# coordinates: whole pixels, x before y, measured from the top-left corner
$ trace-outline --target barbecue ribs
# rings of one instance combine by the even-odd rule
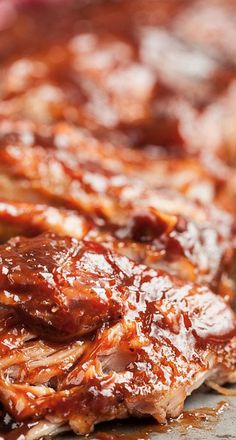
[[[89,434],[99,422],[125,418],[152,416],[161,424],[179,415],[189,394],[209,380],[219,385],[236,382],[236,329],[234,272],[236,241],[236,180],[235,117],[236,111],[235,6],[231,0],[213,0],[207,5],[201,0],[167,0],[69,1],[14,0],[0,3],[0,353],[0,438],[34,440],[71,430],[77,434]]]
[[[45,422],[53,432],[65,424],[78,433],[87,433],[96,422],[134,415],[139,416],[151,414],[162,424],[167,418],[178,415],[188,394],[209,377],[221,382],[235,380],[236,346],[236,324],[235,315],[222,299],[204,287],[182,282],[163,271],[157,271],[111,252],[101,245],[90,241],[78,241],[73,238],[64,238],[51,234],[44,234],[32,239],[16,238],[1,246],[2,261],[0,278],[1,290],[0,296],[2,329],[1,337],[0,394],[4,406],[15,419],[22,421],[34,417]],[[61,337],[58,343],[58,331]]]

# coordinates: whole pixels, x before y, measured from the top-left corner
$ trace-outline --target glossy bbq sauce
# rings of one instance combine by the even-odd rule
[[[230,405],[225,401],[220,401],[215,408],[206,407],[185,411],[176,419],[170,419],[166,425],[160,425],[150,421],[144,424],[144,422],[140,420],[132,419],[132,423],[130,419],[123,422],[115,423],[111,429],[104,428],[104,430],[99,430],[87,437],[90,440],[149,440],[154,433],[167,433],[177,428],[182,434],[190,429],[208,429],[214,426],[219,420],[220,414]],[[34,426],[37,422],[27,424],[21,423],[16,424],[10,417],[9,414],[1,417],[0,426],[0,440],[23,440],[29,429]],[[131,434],[127,431],[130,429],[130,423],[134,428]]]
[[[214,426],[219,420],[220,414],[228,407],[228,403],[225,401],[220,401],[215,408],[206,407],[185,411],[176,419],[170,419],[167,424],[161,425],[150,422],[144,425],[142,421],[133,419],[132,426],[134,426],[132,434],[128,433],[129,426],[131,422],[130,421],[126,421],[109,431],[98,431],[89,436],[89,440],[149,440],[152,436],[152,434],[159,433],[165,433],[173,431],[171,430],[177,428],[183,434],[190,429],[208,429]],[[127,430],[127,432],[118,432],[123,430]]]
[[[5,440],[23,440],[25,436],[31,427],[32,427],[38,422],[26,423],[21,423],[23,422],[18,423],[14,422],[14,420],[7,414],[0,414],[0,440],[4,439]]]

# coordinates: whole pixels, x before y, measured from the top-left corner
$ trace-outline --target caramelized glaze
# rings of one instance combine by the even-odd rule
[[[223,407],[182,412],[186,397],[208,379],[220,383],[235,381],[236,351],[236,320],[232,309],[233,283],[230,272],[235,252],[235,100],[234,23],[235,7],[231,1],[213,0],[206,8],[202,1],[170,0],[151,1],[139,0],[100,1],[36,2],[0,2],[0,187],[1,191],[0,212],[0,326],[0,396],[3,437],[12,440],[24,435],[33,440],[71,430],[77,434],[89,434],[97,423],[115,419],[152,416],[160,423],[138,434],[146,440],[152,430],[162,432],[172,429],[206,426],[209,419],[217,422],[217,414]],[[113,432],[92,434],[91,439],[118,440],[120,434]]]
[[[123,418],[130,412],[135,415],[152,414],[161,424],[166,419],[161,410],[155,408],[155,399],[165,402],[165,397],[171,387],[179,387],[180,406],[184,394],[196,376],[204,378],[208,373],[209,365],[224,364],[223,371],[233,372],[235,359],[234,341],[236,334],[235,315],[222,299],[214,294],[206,287],[185,283],[163,271],[151,269],[110,251],[99,243],[60,237],[54,234],[43,234],[34,238],[16,238],[1,247],[0,303],[2,308],[2,320],[3,324],[1,345],[4,353],[0,386],[0,394],[5,407],[18,420],[27,420],[35,414],[42,417],[49,412],[58,419],[68,420],[75,431],[86,432],[93,426],[94,422],[106,420],[111,413]],[[46,361],[40,360],[40,353],[46,357]],[[22,401],[21,407],[17,404],[19,397]],[[6,339],[6,322],[9,334]],[[85,417],[89,407],[89,419]]]

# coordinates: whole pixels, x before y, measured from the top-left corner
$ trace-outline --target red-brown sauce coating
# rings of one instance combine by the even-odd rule
[[[43,234],[34,238],[16,238],[1,247],[1,300],[3,325],[1,345],[5,355],[2,372],[6,380],[1,382],[3,404],[17,420],[26,420],[34,414],[41,417],[49,411],[60,419],[68,417],[75,428],[87,432],[84,423],[79,419],[90,410],[89,427],[94,419],[105,420],[111,412],[125,416],[134,398],[142,401],[158,394],[162,399],[169,387],[185,383],[188,387],[195,374],[207,374],[207,361],[205,356],[211,356],[212,362],[226,362],[227,368],[233,368],[234,360],[231,356],[231,341],[236,336],[235,315],[221,298],[212,293],[207,287],[183,283],[176,278],[163,271],[157,271],[136,263],[126,257],[115,254],[99,243],[88,241],[78,241],[73,238],[63,238],[54,234]],[[25,385],[35,383],[47,385],[44,395],[37,399],[37,387]],[[149,403],[148,414],[152,414],[161,422],[166,419]],[[136,411],[139,415],[147,413],[141,402]],[[223,347],[229,343],[229,359],[225,355]],[[15,389],[14,394],[9,389],[9,378]],[[44,362],[38,358],[40,352],[46,357]],[[14,365],[21,358],[19,366],[15,370]],[[16,405],[21,395],[22,405]],[[6,339],[6,324],[8,328],[8,335]],[[56,342],[60,332],[60,342]],[[89,336],[96,329],[96,334]]]
[[[153,433],[161,433],[170,432],[174,429],[180,430],[182,434],[186,434],[190,429],[203,429],[214,426],[219,420],[221,414],[228,406],[227,402],[223,401],[220,401],[215,408],[203,407],[183,412],[177,420],[170,420],[167,424],[163,425],[154,424],[149,421],[132,420],[128,422],[124,421],[122,425],[120,423],[116,423],[115,427],[110,428],[108,424],[105,431],[97,429],[95,433],[91,434],[88,438],[92,440],[149,440]],[[14,424],[9,416],[5,415],[4,420],[0,426],[0,435],[5,440],[19,440],[20,435],[24,435],[33,424],[26,425],[22,423]],[[134,425],[133,429],[135,431],[131,434],[126,432],[129,427],[130,423]],[[121,434],[120,430],[124,430]]]
[[[233,282],[230,275],[235,249],[235,117],[235,24],[232,18],[236,11],[232,2],[213,0],[206,8],[202,1],[170,0],[151,1],[139,0],[100,1],[36,2],[0,2],[0,165],[0,205],[0,268],[0,395],[3,438],[13,440],[31,431],[32,439],[72,429],[75,433],[89,434],[97,423],[132,416],[152,416],[160,423],[137,434],[128,435],[126,440],[148,439],[151,431],[164,432],[170,429],[206,426],[209,420],[215,421],[224,404],[220,402],[216,409],[205,408],[180,414],[187,395],[209,378],[219,383],[235,380],[236,350],[236,324],[234,311],[220,295],[230,302],[233,295]],[[91,440],[117,440],[126,437],[115,432],[98,432],[90,436]],[[208,19],[209,14],[218,19]]]

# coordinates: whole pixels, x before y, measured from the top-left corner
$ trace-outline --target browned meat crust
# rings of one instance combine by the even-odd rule
[[[15,239],[1,247],[1,292],[0,299],[3,328],[1,335],[2,356],[0,364],[1,375],[0,394],[5,407],[18,420],[26,420],[35,414],[59,425],[69,423],[71,428],[79,433],[87,432],[97,422],[118,417],[151,414],[160,422],[179,413],[187,394],[207,378],[217,375],[218,380],[235,380],[235,358],[236,329],[235,315],[225,302],[206,288],[184,283],[162,271],[156,271],[106,250],[103,246],[93,242],[62,238],[47,234],[31,239]],[[66,335],[74,340],[70,343],[63,343],[61,338]],[[46,342],[48,338],[54,339],[54,343]],[[99,327],[96,337],[92,332]],[[58,344],[58,331],[61,336]],[[87,332],[87,338],[81,338]]]
[[[235,257],[236,155],[235,144],[236,84],[235,41],[236,37],[235,4],[230,0],[213,0],[207,5],[201,0],[153,0],[147,4],[146,0],[88,1],[51,2],[23,0],[0,3],[0,241],[0,403],[6,432],[8,423],[19,427],[15,437],[25,434],[25,440],[35,440],[71,429],[78,434],[90,433],[96,423],[117,418],[152,415],[160,424],[181,413],[186,396],[208,379],[219,384],[236,381],[236,319],[232,306],[234,299],[233,265]]]

